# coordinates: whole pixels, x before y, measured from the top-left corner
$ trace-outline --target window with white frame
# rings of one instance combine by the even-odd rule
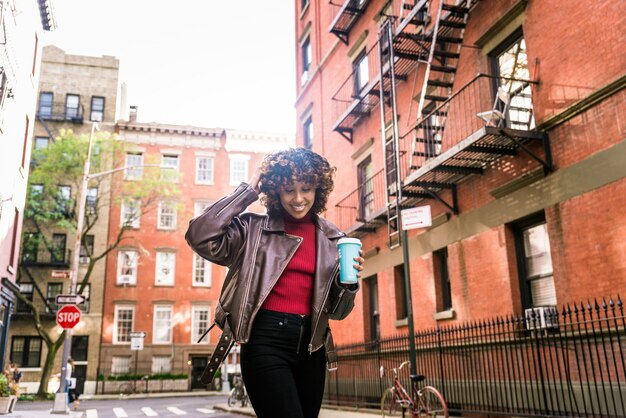
[[[125,171],[124,180],[137,180],[142,178],[143,166],[143,153],[139,152],[127,152],[125,160],[125,167],[129,167]]]
[[[305,148],[310,149],[312,149],[313,145],[313,133],[314,135],[313,126],[313,122],[311,114],[305,121],[303,125],[304,140],[304,144]]]
[[[165,286],[174,285],[175,259],[176,254],[173,252],[156,252],[156,261],[155,284]]]
[[[129,356],[113,356],[112,359],[111,370],[111,374],[114,375],[126,374],[130,373],[131,357]]]
[[[176,206],[173,202],[167,201],[161,201],[158,206],[158,223],[157,227],[160,229],[175,229],[176,227],[177,217]]]
[[[115,307],[113,337],[113,342],[118,344],[125,343],[130,343],[130,333],[133,328],[134,310],[133,306],[116,305]]]
[[[364,49],[357,57],[353,63],[353,69],[354,91],[355,96],[360,96],[362,91],[367,85],[369,81],[369,77],[368,56]]]
[[[312,49],[310,39],[310,35],[307,35],[301,45],[301,53],[302,63],[303,67],[301,77],[301,85],[303,85],[309,80],[310,76],[310,68],[312,60]]]
[[[168,305],[155,305],[154,310],[154,320],[153,339],[153,343],[157,344],[162,343],[171,343],[172,338],[172,306]]]
[[[210,201],[195,201],[194,204],[194,217],[196,217],[203,213],[209,206],[212,202]]]
[[[135,285],[137,276],[138,255],[138,251],[127,250],[123,250],[118,252],[117,285],[122,284]]]
[[[162,166],[167,167],[162,169],[162,179],[170,181],[175,181],[178,179],[179,163],[179,155],[163,154],[162,157]]]
[[[122,201],[121,208],[121,226],[128,226],[134,228],[140,228],[140,201],[136,199],[127,198]]]
[[[163,373],[167,373],[171,372],[171,356],[152,356],[152,365],[151,372],[154,374]]]
[[[214,158],[207,156],[200,157],[196,157],[196,184],[213,184],[214,180]]]
[[[230,185],[234,186],[238,186],[242,182],[246,182],[248,178],[248,167],[249,157],[245,156],[230,156]]]
[[[203,258],[197,254],[194,254],[193,283],[192,281],[193,286],[198,287],[211,287],[211,282],[212,274],[211,263]]]
[[[206,305],[199,305],[197,306],[192,306],[192,343],[197,343],[198,341],[208,329],[210,325],[210,306]],[[206,335],[200,343],[203,344],[208,344],[210,339]]]

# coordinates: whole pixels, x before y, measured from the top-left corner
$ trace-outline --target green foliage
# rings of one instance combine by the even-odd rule
[[[8,397],[10,394],[9,382],[4,374],[0,374],[0,396],[3,397]]]

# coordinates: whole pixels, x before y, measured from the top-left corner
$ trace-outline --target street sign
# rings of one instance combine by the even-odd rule
[[[131,340],[131,350],[143,350],[143,349],[144,338],[140,337],[132,337]]]
[[[57,295],[55,299],[56,304],[59,305],[77,305],[85,302],[86,299],[81,295]]]
[[[402,230],[409,230],[413,229],[429,227],[432,225],[431,210],[430,205],[425,205],[427,206],[423,206],[407,209],[401,210],[402,226]]]
[[[129,335],[130,338],[145,338],[147,334],[146,332],[140,331],[136,331],[134,332],[130,332]]]
[[[64,305],[57,311],[56,320],[57,324],[64,329],[71,329],[75,327],[79,323],[81,314],[79,309],[74,305]]]
[[[71,272],[68,270],[52,270],[51,273],[51,278],[66,279],[70,279]]]

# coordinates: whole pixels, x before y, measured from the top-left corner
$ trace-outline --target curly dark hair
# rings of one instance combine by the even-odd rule
[[[331,166],[325,158],[314,152],[304,148],[291,148],[286,150],[276,152],[267,156],[262,163],[259,190],[264,194],[261,198],[261,202],[267,209],[269,214],[273,216],[279,216],[284,213],[280,200],[280,193],[281,187],[292,184],[295,180],[315,186],[315,201],[311,209],[312,213],[317,214],[325,211],[328,198],[334,187],[334,176],[336,168]]]

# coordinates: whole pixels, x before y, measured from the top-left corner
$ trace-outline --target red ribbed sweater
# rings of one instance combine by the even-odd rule
[[[302,242],[263,304],[262,309],[302,315],[311,315],[311,303],[315,270],[316,253],[315,238],[315,226],[310,215],[298,220],[285,213],[285,232],[290,235],[302,237]]]

